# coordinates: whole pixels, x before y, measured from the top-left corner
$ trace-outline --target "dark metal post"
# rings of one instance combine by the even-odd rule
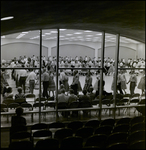
[[[116,43],[115,56],[115,72],[114,85],[114,92],[113,96],[114,102],[113,101],[114,110],[113,108],[114,119],[115,119],[116,105],[116,100],[117,86],[117,81],[118,71],[118,67],[119,53],[119,44],[120,36],[118,33],[116,36]]]
[[[103,88],[103,75],[104,61],[104,55],[105,41],[105,32],[102,32],[102,36],[101,47],[101,64],[100,68],[101,66],[100,75],[100,84],[99,99],[99,108],[100,106],[99,113],[99,120],[101,120],[102,105],[102,96],[103,90],[102,92]]]
[[[59,61],[59,28],[56,30],[58,31],[57,34],[58,32],[57,37],[57,58],[56,62],[57,60],[56,65],[56,108],[55,106],[56,110],[56,122],[58,118],[58,75]]]
[[[41,67],[43,66],[41,66],[42,52],[42,29],[40,29],[40,60],[39,73],[39,123],[41,123],[41,107],[40,102],[41,104]]]

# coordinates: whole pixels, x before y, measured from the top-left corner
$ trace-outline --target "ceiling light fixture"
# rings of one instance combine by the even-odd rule
[[[65,31],[67,29],[60,29],[60,31]]]
[[[72,34],[65,34],[68,36],[72,36]]]
[[[22,32],[22,34],[27,34],[29,32]]]
[[[76,32],[73,34],[83,34],[80,32]]]
[[[1,36],[1,38],[5,38],[5,36]]]
[[[94,31],[86,30],[83,32],[92,32]]]
[[[15,17],[12,16],[7,17],[1,18],[1,21],[13,19]]]

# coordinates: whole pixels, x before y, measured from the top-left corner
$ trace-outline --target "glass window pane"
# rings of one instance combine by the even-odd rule
[[[40,35],[39,34],[39,30],[34,30],[36,31],[30,31],[6,35],[4,39],[3,37],[1,40],[1,55],[2,67],[8,67],[12,68],[15,66],[22,68],[22,64],[26,67],[32,68],[33,67],[39,67],[39,54],[40,56],[39,50],[40,48],[39,43],[40,45],[39,39]]]

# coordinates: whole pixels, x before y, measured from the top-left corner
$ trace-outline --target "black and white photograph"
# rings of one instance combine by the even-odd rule
[[[145,149],[145,61],[145,1],[1,1],[1,49],[0,53],[1,97],[0,102],[1,110],[0,121],[1,129],[1,148],[12,149],[113,149]]]

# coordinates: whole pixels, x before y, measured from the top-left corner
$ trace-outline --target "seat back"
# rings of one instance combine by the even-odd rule
[[[20,103],[18,104],[26,103],[26,99],[24,98],[19,98],[15,100],[15,103]]]
[[[85,123],[85,127],[92,127],[93,129],[97,129],[95,128],[99,127],[100,121],[98,120],[90,120]]]
[[[100,126],[96,129],[95,130],[94,134],[101,134],[110,135],[113,129],[113,126],[107,125],[102,125],[104,126]]]
[[[41,97],[40,101],[43,102],[45,102],[47,99],[43,97]],[[39,104],[39,98],[36,98],[34,102],[36,103],[37,101]]]
[[[83,122],[79,121],[74,121],[70,122],[67,126],[67,127],[72,129],[74,133],[75,131],[76,133],[76,130],[83,127]]]
[[[11,137],[11,142],[15,141],[19,141],[18,140],[20,141],[23,140],[27,141],[25,140],[30,141],[31,139],[31,133],[26,131],[20,131],[22,132],[17,132],[12,134]]]
[[[132,133],[139,130],[145,130],[145,122],[138,122],[140,123],[136,123],[131,126],[130,132]]]
[[[91,102],[93,104],[91,105],[95,105],[99,104],[99,99],[96,99]]]
[[[137,141],[136,141],[130,144],[128,148],[131,149],[145,149],[146,148],[145,145],[145,140],[139,140]]]
[[[78,129],[75,134],[77,136],[79,136],[83,138],[83,140],[85,140],[92,135],[93,135],[94,129],[91,127],[83,127],[79,129]]]
[[[129,124],[129,123],[131,119],[132,118],[125,117],[127,118],[122,118],[117,121],[116,124],[116,125],[121,124]]]
[[[103,134],[97,134],[90,136],[87,140],[85,144],[85,146],[98,146],[100,148],[105,148],[106,143],[107,139],[107,135]]]
[[[6,99],[2,102],[7,105],[8,105],[15,102],[14,101],[13,99]]]
[[[13,107],[14,109],[21,105],[17,104],[19,103],[10,103],[8,106],[8,108],[12,109]]]
[[[82,149],[83,143],[83,139],[80,137],[76,136],[72,137],[74,136],[69,136],[71,137],[67,137],[62,140],[60,148],[64,149],[68,149],[66,148],[71,149]]]
[[[57,121],[59,122],[54,122],[49,124],[49,129],[54,128],[65,128],[65,124],[62,122]]]
[[[60,109],[66,109],[68,106],[67,102],[59,102],[57,106],[59,110]]]
[[[127,132],[128,133],[130,128],[129,124],[119,124],[115,126],[113,130],[113,133],[118,132]]]
[[[40,140],[36,143],[35,148],[38,149],[59,149],[59,141],[58,140],[53,138],[49,138],[49,139]]]
[[[131,126],[136,123],[143,122],[144,120],[144,116],[135,116],[137,117],[133,117],[130,122]]]
[[[23,108],[30,108],[28,109],[33,110],[33,108],[32,104],[28,103],[22,103],[21,106]]]
[[[120,142],[127,142],[128,133],[124,132],[117,132],[110,134],[108,137],[107,141],[107,145],[109,145]]]
[[[79,102],[75,101],[73,102],[71,102],[69,106],[69,108],[78,108],[79,106]]]
[[[134,142],[138,141],[139,140],[145,140],[145,130],[139,130],[137,131],[136,131],[132,133],[128,136],[128,143],[131,144]]]
[[[9,111],[8,110],[8,108],[6,104],[5,103],[1,103],[3,104],[0,104],[0,108],[1,112]]]
[[[114,143],[112,144],[107,146],[106,149],[127,149],[128,148],[128,144],[125,142],[116,142],[118,143]]]
[[[85,108],[92,107],[92,105],[90,101],[83,101],[79,103],[79,107],[81,108]]]
[[[24,96],[27,98],[35,98],[35,94],[29,94],[31,93],[27,94]]]
[[[65,138],[73,135],[73,130],[68,128],[63,128],[61,129],[60,129],[56,131],[55,130],[54,138],[58,139],[60,142]]]
[[[100,123],[100,126],[107,125],[114,126],[115,124],[115,120],[113,119],[104,119],[106,120],[102,120]]]
[[[31,126],[31,131],[34,130],[39,130],[46,129],[47,130],[48,129],[48,125],[44,123],[38,123]]]
[[[16,141],[18,142],[13,142],[9,144],[9,149],[33,149],[33,143],[30,141]]]

